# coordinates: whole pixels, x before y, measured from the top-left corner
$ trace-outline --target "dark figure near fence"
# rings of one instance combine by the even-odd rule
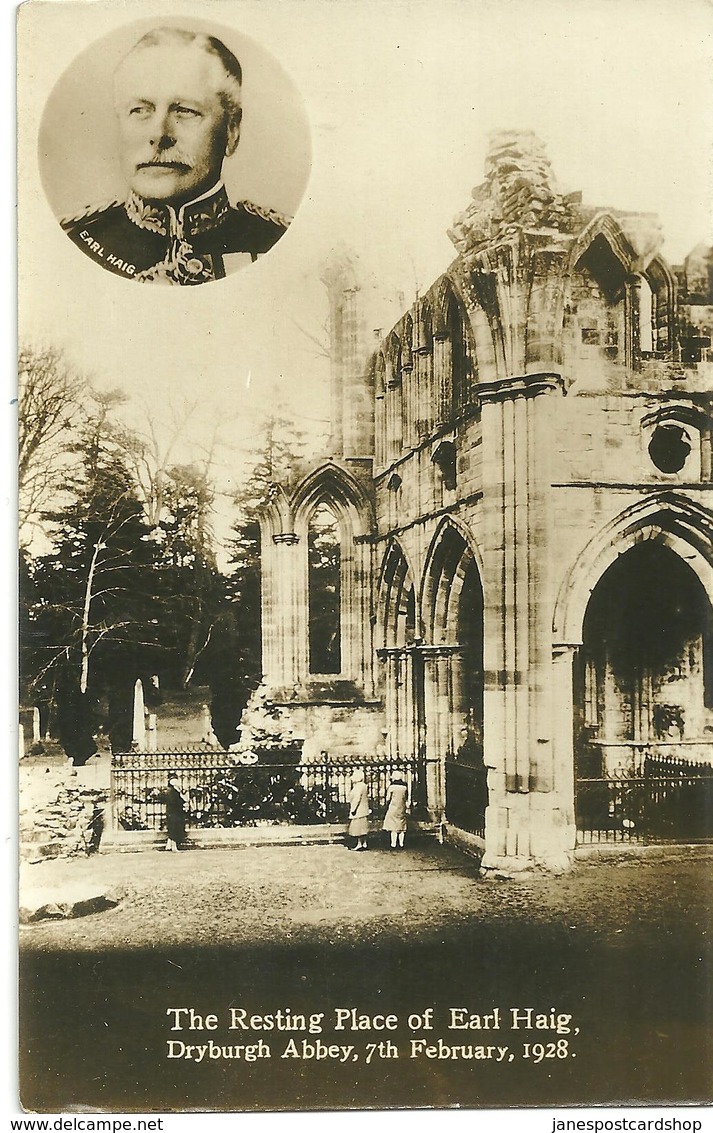
[[[87,855],[98,853],[105,826],[105,814],[104,807],[97,802],[95,802],[92,807],[88,822],[85,829],[86,849]]]
[[[176,778],[172,777],[164,794],[164,799],[166,810],[167,842],[165,850],[175,852],[185,840],[185,804],[184,799],[179,789],[179,782]]]

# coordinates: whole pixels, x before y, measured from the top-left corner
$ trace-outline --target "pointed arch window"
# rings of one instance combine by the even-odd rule
[[[455,296],[450,294],[446,314],[446,329],[451,345],[452,391],[451,403],[453,412],[456,414],[471,403],[472,395],[472,380],[473,370],[472,355],[462,313]]]
[[[309,652],[309,670],[311,674],[335,674],[341,672],[341,545],[339,524],[336,516],[325,503],[315,509],[310,519],[308,529]]]

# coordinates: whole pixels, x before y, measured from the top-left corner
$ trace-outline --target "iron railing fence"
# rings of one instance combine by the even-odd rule
[[[620,842],[700,841],[713,839],[713,766],[708,763],[694,763],[679,758],[660,755],[645,755],[643,762],[643,774],[610,778],[577,778],[576,801],[577,837],[579,843]]]
[[[302,824],[339,823],[348,821],[351,777],[357,767],[363,770],[374,821],[383,815],[386,805],[386,794],[392,775],[398,771],[406,775],[414,819],[426,818],[426,761],[364,757],[363,761],[329,758],[314,762],[301,760],[300,748],[278,750],[258,750],[243,758],[224,751],[204,749],[140,753],[113,754],[111,773],[112,800],[116,826],[126,830],[158,830],[165,827],[165,791],[170,776],[176,778],[186,802],[186,825],[188,829],[282,823]]]
[[[629,776],[640,777],[651,772],[652,761],[661,762],[662,774],[674,773],[677,763],[685,770],[698,765],[711,769],[711,759],[712,743],[710,739],[664,740],[610,740],[591,738],[579,745],[577,761],[582,777],[604,777],[617,778]]]
[[[460,829],[484,838],[485,834],[485,813],[488,803],[487,769],[482,762],[469,763],[448,756],[445,760],[445,812],[447,821]]]

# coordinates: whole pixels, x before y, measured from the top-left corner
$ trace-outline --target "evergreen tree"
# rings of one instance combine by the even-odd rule
[[[117,400],[116,395],[94,395],[95,410],[87,421],[76,449],[81,460],[71,488],[72,500],[64,507],[45,516],[52,528],[54,551],[37,559],[31,572],[34,595],[32,614],[35,682],[45,680],[50,673],[54,679],[60,740],[73,761],[81,763],[92,753],[96,703],[102,693],[115,694],[119,688],[128,696],[137,676],[151,667],[151,654],[156,649],[158,619],[150,577],[156,552],[122,451],[112,431],[111,411]]]
[[[201,683],[201,657],[211,638],[225,589],[225,583],[216,566],[210,519],[213,502],[213,491],[205,470],[195,465],[178,465],[168,470],[163,487],[163,514],[154,535],[157,543],[156,597],[161,609],[161,663],[165,677],[170,684],[185,686],[195,677]]]

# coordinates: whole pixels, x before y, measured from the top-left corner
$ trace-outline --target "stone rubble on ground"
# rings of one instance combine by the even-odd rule
[[[43,920],[76,918],[100,912],[117,906],[122,898],[120,892],[107,890],[95,884],[79,882],[73,883],[64,882],[60,888],[43,888],[33,889],[28,883],[21,880],[21,891],[19,913],[19,924],[30,924]]]

